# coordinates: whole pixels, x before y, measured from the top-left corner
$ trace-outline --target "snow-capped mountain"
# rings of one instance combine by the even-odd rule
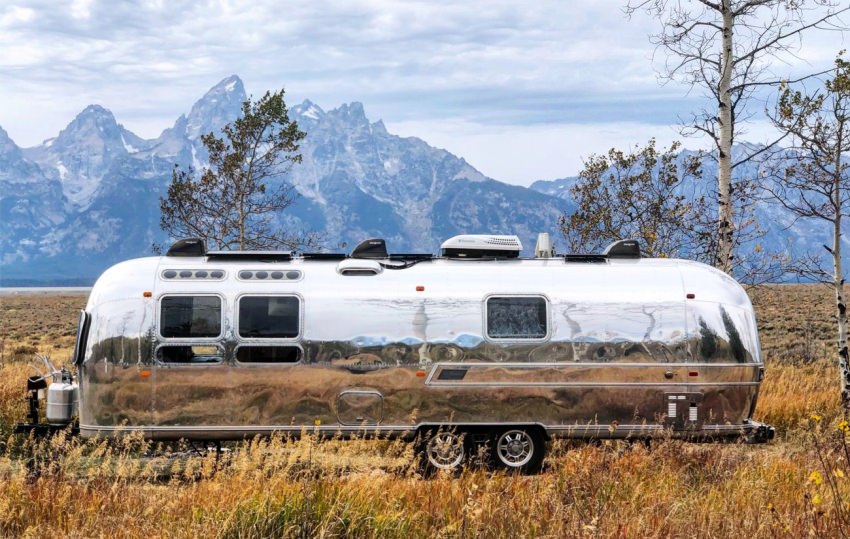
[[[207,158],[199,135],[219,129],[237,117],[247,96],[241,80],[233,75],[218,83],[156,139],[144,140],[122,127],[108,110],[96,105],[88,106],[57,136],[36,147],[22,150],[0,129],[0,278],[3,284],[90,282],[104,269],[119,260],[150,254],[152,245],[169,242],[159,228],[159,197],[165,193],[174,166],[203,168]],[[538,231],[556,232],[558,216],[571,207],[571,201],[489,179],[462,159],[414,137],[402,138],[389,133],[381,121],[369,122],[361,103],[349,103],[327,112],[309,100],[290,108],[290,115],[307,134],[301,146],[303,163],[293,168],[287,179],[302,196],[278,218],[278,225],[300,230],[323,232],[330,250],[371,237],[385,237],[392,251],[436,252],[442,240],[459,233],[517,233],[529,249]]]

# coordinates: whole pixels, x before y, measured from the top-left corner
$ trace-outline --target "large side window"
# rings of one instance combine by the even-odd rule
[[[547,303],[545,298],[537,296],[504,296],[506,297],[488,297],[486,304],[486,314],[487,336],[494,339],[544,339],[547,334]]]
[[[292,296],[242,296],[239,301],[239,311],[238,328],[239,336],[243,338],[297,338],[300,332],[300,301],[298,297]]]
[[[161,303],[160,330],[161,335],[166,338],[211,338],[218,337],[221,333],[221,314],[222,308],[221,299],[217,296],[205,295],[207,296],[167,296],[162,298]]]

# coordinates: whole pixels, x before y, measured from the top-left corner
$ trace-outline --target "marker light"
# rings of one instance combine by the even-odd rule
[[[422,285],[417,285],[416,287],[416,291],[418,292],[422,292],[425,291],[425,287]]]

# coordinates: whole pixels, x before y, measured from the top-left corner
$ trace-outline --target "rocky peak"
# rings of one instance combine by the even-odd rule
[[[20,155],[20,150],[4,129],[0,126],[0,162],[14,155]]]
[[[307,124],[320,122],[326,115],[325,111],[321,107],[307,99],[306,99],[301,103],[290,108],[290,114],[291,118],[300,124],[302,123]]]
[[[369,121],[366,116],[362,103],[358,102],[353,102],[348,104],[344,104],[337,108],[330,111],[328,115],[349,126],[364,127],[369,127]]]
[[[121,129],[112,112],[98,105],[89,105],[64,129],[60,133],[58,137],[50,142],[49,148],[66,148],[81,143],[90,144],[96,141],[103,142],[114,142],[120,144]]]
[[[10,137],[4,129],[0,126],[0,181],[8,181],[18,183],[28,182],[34,178],[40,178],[41,176],[37,165],[27,160],[20,149]]]
[[[214,86],[199,100],[193,106],[187,118],[185,136],[190,140],[199,139],[201,135],[220,130],[222,126],[228,124],[240,115],[242,104],[248,99],[243,83],[238,76],[233,75],[222,80]]]

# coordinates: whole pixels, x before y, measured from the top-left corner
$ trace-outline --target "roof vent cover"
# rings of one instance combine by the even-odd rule
[[[380,274],[383,268],[378,261],[350,258],[342,261],[337,265],[337,271],[340,275],[347,276],[372,276]]]
[[[442,255],[446,257],[463,258],[490,258],[494,257],[511,258],[518,257],[522,249],[522,245],[517,235],[458,235],[447,240],[441,245]]]
[[[637,240],[631,239],[623,239],[612,243],[603,251],[602,255],[610,259],[636,259],[641,258],[640,244]]]
[[[380,259],[387,258],[388,256],[385,240],[378,238],[366,240],[357,245],[351,253],[351,258],[368,259]]]
[[[174,257],[201,257],[206,255],[206,247],[204,241],[199,238],[184,238],[177,241],[170,247],[165,256]]]

